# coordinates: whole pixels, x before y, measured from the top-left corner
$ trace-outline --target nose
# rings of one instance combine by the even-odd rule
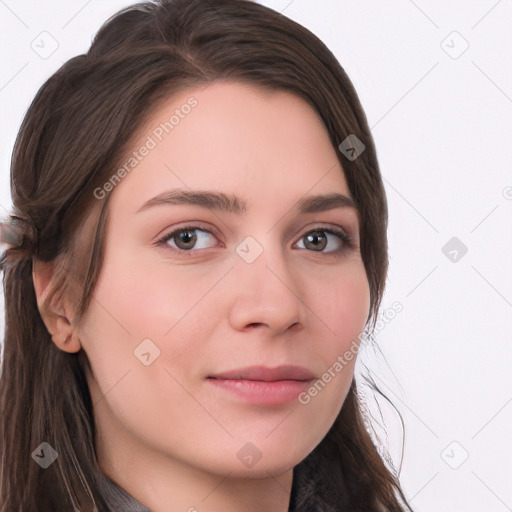
[[[229,319],[230,324],[235,330],[248,331],[256,328],[269,330],[268,335],[273,336],[281,334],[289,330],[301,330],[304,326],[305,305],[304,300],[301,296],[300,286],[280,250],[274,250],[270,258],[270,250],[265,249],[255,261],[248,263],[240,258],[236,261],[232,279],[234,280]]]

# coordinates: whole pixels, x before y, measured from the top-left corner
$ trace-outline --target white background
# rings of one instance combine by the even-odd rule
[[[298,21],[319,36],[336,55],[357,89],[374,136],[389,203],[390,215],[389,241],[391,263],[384,309],[398,301],[404,308],[376,334],[382,355],[372,356],[369,349],[361,353],[381,389],[397,407],[405,421],[405,444],[400,479],[415,511],[512,511],[512,314],[512,65],[512,2],[491,0],[458,2],[415,0],[380,1],[356,0],[269,0],[260,2]],[[120,0],[0,0],[0,218],[10,213],[9,164],[13,143],[25,110],[41,84],[71,56],[86,52],[94,34],[106,18],[131,2]],[[401,453],[400,423],[389,407],[385,411],[390,451],[398,467]],[[441,249],[454,236],[469,249],[454,262]],[[31,48],[47,37],[45,48],[58,43],[56,52],[44,59]],[[3,333],[3,295],[0,325]]]

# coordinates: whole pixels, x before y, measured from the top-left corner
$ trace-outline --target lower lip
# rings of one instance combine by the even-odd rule
[[[290,402],[297,399],[298,395],[309,387],[311,381],[297,381],[293,380],[269,381],[259,381],[236,379],[221,379],[207,378],[207,381],[216,386],[231,392],[248,402],[263,405],[277,405]]]

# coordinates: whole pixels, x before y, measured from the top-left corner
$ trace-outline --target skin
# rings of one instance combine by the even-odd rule
[[[345,352],[364,327],[369,313],[370,291],[359,249],[359,221],[356,209],[348,207],[301,215],[295,210],[297,201],[307,196],[337,192],[350,197],[341,165],[320,118],[304,100],[285,91],[271,92],[241,83],[218,82],[184,91],[167,100],[141,129],[133,149],[139,148],[155,128],[193,95],[199,103],[113,190],[109,207],[105,259],[90,307],[80,326],[74,324],[72,311],[66,307],[45,322],[58,347],[69,352],[85,349],[93,370],[87,377],[94,405],[98,459],[103,472],[151,510],[287,512],[292,482],[292,468],[307,456],[325,436],[339,412],[352,382],[355,357],[305,406],[294,400],[280,405],[264,406],[252,404],[206,382],[207,375],[246,366],[294,364],[306,367],[318,378]],[[245,215],[209,210],[196,205],[161,205],[136,213],[144,202],[162,192],[177,188],[215,191],[238,196],[248,204]],[[159,238],[189,223],[200,223],[202,231],[195,231],[198,245],[184,255],[178,253],[180,239],[176,236],[160,247],[154,245]],[[305,235],[322,227],[341,228],[353,239],[349,247],[334,235],[309,245]],[[234,250],[248,235],[254,238],[264,251],[250,264]],[[148,337],[161,351],[150,366],[143,365],[133,352]],[[236,454],[250,441],[263,456],[253,467],[246,467]],[[40,298],[53,272],[43,264],[34,267],[34,282]]]

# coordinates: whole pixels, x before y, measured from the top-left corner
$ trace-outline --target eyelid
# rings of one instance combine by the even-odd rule
[[[172,226],[163,230],[163,234],[156,237],[155,243],[157,243],[164,238],[168,237],[176,232],[187,230],[193,230],[195,229],[204,231],[210,233],[218,238],[221,236],[216,229],[212,226],[202,221],[185,221]]]

